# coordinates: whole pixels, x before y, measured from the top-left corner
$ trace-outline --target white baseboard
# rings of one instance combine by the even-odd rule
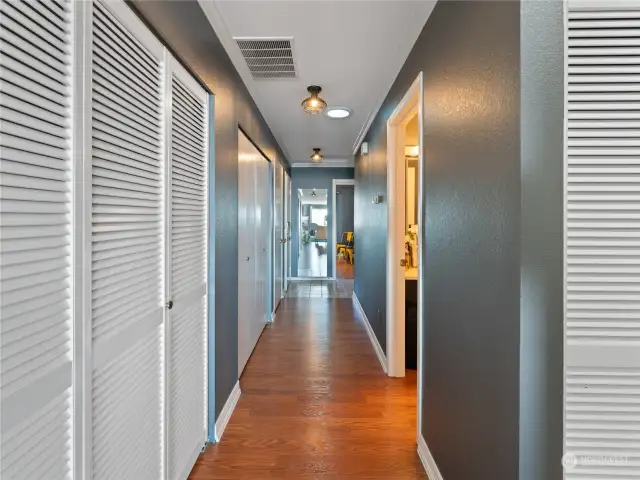
[[[185,468],[183,472],[175,478],[182,480],[187,480],[198,458],[204,449],[205,444],[195,449],[190,456]]]
[[[270,319],[270,323],[273,323],[275,321],[276,315],[275,311],[273,312],[272,313]]]
[[[352,297],[353,302],[360,316],[363,320],[370,340],[373,346],[375,352],[385,373],[387,373],[387,360],[384,352],[378,341],[372,328],[355,292],[353,292]]]
[[[239,380],[234,387],[221,412],[215,424],[215,434],[216,442],[220,442],[225,429],[230,419],[238,401],[241,395]]]
[[[427,475],[429,480],[444,480],[431,453],[422,435],[419,436],[417,451]]]

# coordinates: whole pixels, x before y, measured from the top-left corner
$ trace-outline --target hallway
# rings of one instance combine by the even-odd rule
[[[274,325],[266,327],[240,381],[242,394],[220,444],[210,446],[198,460],[189,478],[193,480],[274,478],[388,478],[401,479],[426,478],[416,451],[416,375],[410,371],[405,379],[391,379],[383,373],[371,345],[364,325],[353,309],[351,299],[305,298],[287,298],[282,301]]]

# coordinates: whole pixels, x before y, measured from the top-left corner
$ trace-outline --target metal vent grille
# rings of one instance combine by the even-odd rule
[[[253,77],[261,79],[293,78],[297,77],[295,61],[293,53],[293,39],[281,39],[239,38],[235,38],[238,45]]]

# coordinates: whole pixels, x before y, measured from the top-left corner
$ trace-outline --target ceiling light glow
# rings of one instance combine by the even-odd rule
[[[341,107],[333,107],[328,110],[326,114],[328,117],[336,119],[341,119],[346,118],[350,116],[351,112],[349,109]]]
[[[314,154],[310,157],[313,162],[317,163],[322,161],[323,159],[323,155],[320,153],[321,149],[319,148],[313,148]]]
[[[419,147],[420,146],[417,145],[413,146],[405,146],[405,156],[408,157],[418,157],[419,155]]]

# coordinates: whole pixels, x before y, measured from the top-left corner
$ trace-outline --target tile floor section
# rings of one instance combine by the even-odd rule
[[[288,298],[351,298],[353,291],[353,280],[338,280],[340,281],[325,279],[311,279],[309,280],[301,280],[291,281],[286,296]]]
[[[327,277],[327,256],[326,243],[309,243],[303,247],[299,255],[298,266],[298,272],[296,276],[301,277]]]

